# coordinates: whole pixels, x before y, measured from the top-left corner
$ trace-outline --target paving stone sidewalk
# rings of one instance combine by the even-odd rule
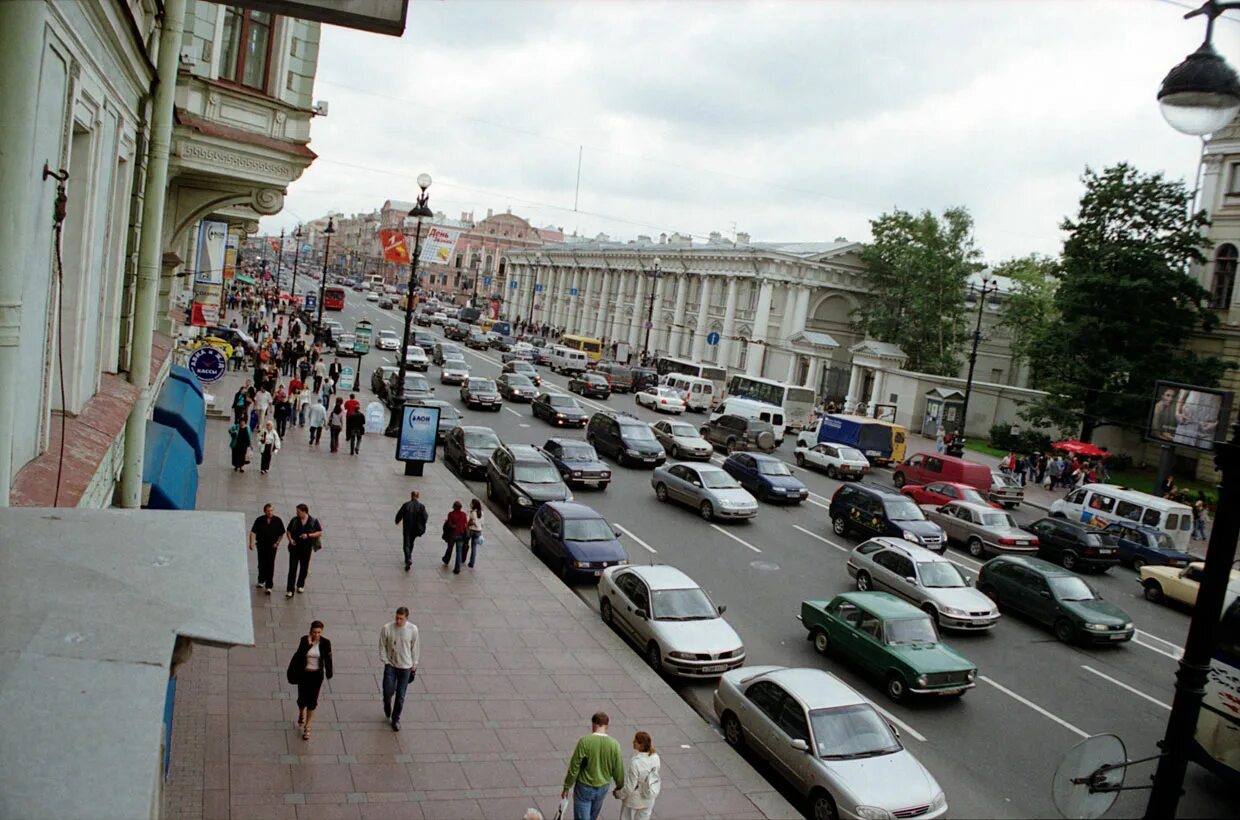
[[[287,601],[282,594],[288,556],[282,546],[276,560],[276,588],[271,597],[252,587],[256,646],[228,650],[199,648],[180,673],[173,727],[173,761],[164,801],[170,818],[296,818],[425,818],[507,820],[534,806],[553,817],[569,754],[597,709],[611,714],[611,731],[626,751],[636,729],[650,731],[663,760],[664,790],[654,812],[658,818],[784,818],[801,816],[665,683],[516,537],[490,514],[477,568],[454,575],[439,562],[443,547],[436,536],[453,499],[468,503],[471,491],[440,464],[427,465],[424,478],[407,478],[393,456],[394,440],[368,433],[360,456],[328,452],[328,435],[313,449],[303,428],[291,428],[268,476],[258,475],[258,455],[243,475],[231,471],[225,421],[208,421],[208,454],[200,470],[199,509],[242,511],[251,519],[269,501],[286,523],[303,501],[325,526],[324,547],[312,560],[306,593]],[[421,632],[422,656],[398,734],[390,730],[381,709],[377,631],[404,604]],[[324,688],[310,741],[300,739],[294,689],[284,682],[285,665],[312,619],[323,620],[334,650],[334,677]],[[412,489],[418,489],[430,513],[428,536],[417,543],[412,573],[404,574],[395,511]],[[242,377],[232,373],[213,386],[217,405],[226,407]],[[619,817],[619,801],[610,801],[602,817]]]

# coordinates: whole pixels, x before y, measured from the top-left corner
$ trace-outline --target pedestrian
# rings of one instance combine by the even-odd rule
[[[350,411],[346,409],[345,422],[345,429],[346,437],[350,447],[350,455],[357,455],[360,451],[361,442],[365,432],[366,419],[359,406]]]
[[[327,419],[327,412],[317,395],[313,397],[308,413],[309,437],[309,445],[316,446],[321,443],[321,436],[323,427]]]
[[[615,796],[622,801],[620,820],[650,820],[656,798],[661,790],[661,762],[649,734],[644,731],[637,731],[631,743],[635,754],[630,758],[625,771],[624,787],[616,790]]]
[[[1060,482],[1062,474],[1062,462],[1060,458],[1052,456],[1047,466],[1047,473],[1049,477],[1049,488],[1052,492],[1056,489]]]
[[[268,385],[264,380],[264,383],[260,384],[255,395],[255,410],[258,415],[258,427],[264,427],[266,423],[268,414],[270,410],[273,398],[271,393],[268,389]]]
[[[446,546],[442,559],[442,563],[447,566],[454,550],[456,558],[453,573],[459,574],[468,531],[468,517],[464,511],[462,503],[458,500],[453,502],[452,510],[447,516],[444,522],[442,536]]]
[[[249,452],[251,445],[251,435],[249,427],[243,422],[236,422],[227,429],[230,436],[231,461],[234,471],[244,473],[244,466],[249,463]]]
[[[410,500],[401,505],[396,512],[395,519],[395,524],[402,524],[404,566],[405,572],[409,572],[411,567],[411,560],[416,538],[420,537],[425,534],[428,515],[426,508],[419,500],[420,496],[418,491],[412,490],[410,494]]]
[[[274,515],[273,504],[268,503],[263,506],[263,514],[254,519],[249,536],[249,551],[257,551],[257,578],[256,587],[265,589],[266,594],[270,595],[273,587],[274,564],[277,550],[280,543],[286,536],[286,529],[284,523],[279,517]]]
[[[1203,491],[1199,490],[1192,506],[1193,518],[1193,524],[1191,538],[1193,540],[1207,540],[1206,531],[1206,526],[1208,518],[1206,499]]]
[[[591,717],[591,733],[579,739],[570,760],[562,788],[561,800],[567,798],[571,788],[573,795],[575,820],[597,820],[608,792],[610,783],[614,782],[617,790],[623,790],[625,785],[625,773],[622,753],[618,742],[607,734],[609,716],[600,710]]]
[[[241,371],[244,365],[245,355],[245,345],[239,341],[233,349],[231,359],[232,371]]]
[[[298,648],[291,659],[286,674],[288,682],[297,686],[298,725],[302,726],[302,739],[309,741],[310,729],[324,679],[331,679],[333,674],[331,644],[330,640],[323,636],[324,626],[323,621],[315,620],[310,623],[309,633],[301,637]]]
[[[282,438],[286,435],[288,425],[292,416],[293,408],[292,402],[295,397],[291,394],[286,394],[283,388],[279,388],[276,393],[273,406],[273,415],[276,431]]]
[[[344,406],[346,414],[361,410],[361,404],[357,399],[355,393],[350,393],[348,399],[344,402]]]
[[[344,418],[343,399],[337,398],[336,403],[328,417],[328,424],[330,436],[330,452],[335,454],[338,450],[340,434],[344,424]]]
[[[395,612],[395,618],[381,629],[379,640],[380,653],[384,664],[382,691],[384,715],[389,718],[393,731],[400,731],[400,719],[405,701],[408,684],[415,678],[420,654],[419,635],[417,626],[408,621],[408,608],[401,605]]]
[[[286,586],[286,598],[293,597],[295,588],[297,593],[304,593],[312,553],[321,547],[322,526],[318,520],[310,515],[308,506],[303,503],[296,506],[296,515],[289,523],[287,530],[289,559]]]
[[[483,526],[483,508],[480,500],[475,498],[470,501],[470,509],[468,515],[467,547],[469,554],[468,564],[469,568],[474,568],[479,547],[484,543]]]
[[[304,428],[307,422],[307,415],[309,410],[311,399],[311,392],[308,387],[303,383],[297,394],[296,403],[298,426]]]
[[[940,424],[936,431],[935,442],[936,452],[941,455],[944,451],[945,447],[944,429]]]
[[[247,380],[237,391],[234,396],[232,405],[234,420],[237,424],[242,424],[246,421],[249,402],[248,388],[250,384]]]
[[[265,428],[258,433],[258,446],[260,453],[260,475],[265,475],[270,471],[271,462],[281,445],[281,439],[274,427],[274,422],[268,421]]]
[[[319,393],[323,383],[327,376],[327,366],[322,358],[317,358],[314,367],[314,392]]]

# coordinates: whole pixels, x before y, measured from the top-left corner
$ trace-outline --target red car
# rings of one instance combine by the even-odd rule
[[[916,504],[925,505],[940,506],[952,501],[964,501],[988,505],[1001,510],[1003,506],[989,500],[975,488],[969,485],[952,482],[934,482],[923,485],[906,485],[900,490],[903,494],[910,497]]]

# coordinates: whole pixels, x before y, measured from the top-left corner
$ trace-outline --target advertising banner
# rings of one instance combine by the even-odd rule
[[[419,263],[447,265],[452,255],[452,251],[462,230],[453,228],[445,228],[433,225],[428,228],[427,236],[422,239],[419,257]]]
[[[400,461],[429,463],[434,462],[440,409],[432,406],[404,405],[401,409],[401,419],[400,432],[397,440],[396,459]]]
[[[189,356],[187,366],[199,379],[202,383],[207,384],[215,382],[221,379],[225,373],[227,361],[222,351],[217,348],[209,346],[204,346],[192,352]]]
[[[403,264],[409,264],[410,256],[402,231],[394,229],[381,229],[379,233],[384,261]]]
[[[1157,381],[1145,438],[1154,442],[1181,446],[1208,452],[1214,450],[1214,443],[1225,439],[1233,396],[1231,391],[1163,381]]]
[[[223,268],[223,281],[225,285],[230,284],[235,276],[238,251],[240,244],[240,229],[235,228],[228,230],[225,246]]]
[[[223,283],[223,277],[228,231],[228,223],[203,220],[200,224],[195,281],[201,283],[218,285]]]

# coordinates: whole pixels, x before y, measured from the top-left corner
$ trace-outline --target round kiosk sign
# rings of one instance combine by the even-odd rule
[[[209,346],[205,346],[191,352],[187,365],[202,383],[212,383],[221,379],[225,375],[227,361],[222,351],[217,348]]]

